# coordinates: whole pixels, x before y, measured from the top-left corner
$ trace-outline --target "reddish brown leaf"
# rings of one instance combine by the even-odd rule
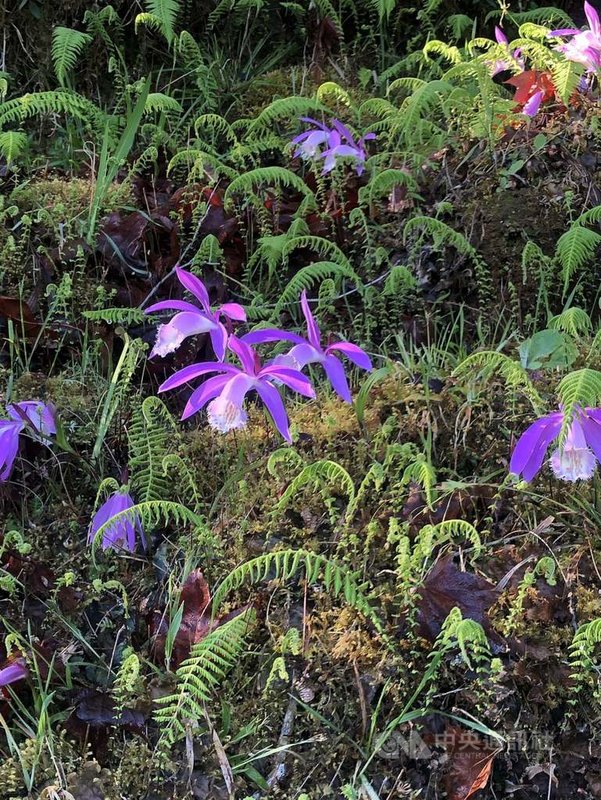
[[[41,327],[41,323],[36,320],[30,307],[26,302],[17,298],[13,298],[6,296],[0,296],[0,316],[15,323],[15,328],[17,335],[23,334],[28,337],[37,335]]]
[[[208,585],[201,571],[195,569],[188,577],[181,590],[180,601],[183,605],[183,612],[180,625],[175,636],[171,658],[171,669],[176,668],[188,657],[191,647],[205,637],[208,633],[244,611],[246,607],[234,611],[217,619],[211,619],[210,594]],[[161,662],[165,657],[165,648],[168,624],[165,614],[156,610],[150,620],[150,636],[153,641],[152,648],[153,656]]]
[[[494,648],[498,651],[503,648],[504,641],[491,627],[487,612],[498,598],[498,592],[494,585],[487,580],[473,573],[460,570],[455,564],[452,557],[448,556],[439,560],[434,566],[419,589],[420,598],[418,619],[420,635],[432,641],[437,637],[446,618],[454,606],[459,608],[464,618],[469,618],[481,624],[485,630]]]
[[[536,92],[543,91],[543,101],[551,99],[556,96],[556,90],[549,73],[535,70],[526,70],[504,82],[516,87],[516,92],[513,99],[519,104],[524,105]]]
[[[445,742],[449,759],[447,771],[445,777],[445,786],[448,800],[467,800],[478,791],[485,788],[488,783],[492,770],[494,759],[500,749],[488,744],[472,731],[456,726],[449,726],[445,732]]]

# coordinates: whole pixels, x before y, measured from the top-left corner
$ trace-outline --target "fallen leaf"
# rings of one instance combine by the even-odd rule
[[[447,726],[444,736],[448,757],[448,766],[444,781],[448,800],[467,800],[478,791],[486,787],[490,778],[495,757],[500,752],[500,748],[488,744],[473,731],[457,726]]]
[[[208,633],[244,611],[247,607],[240,608],[217,619],[212,619],[211,614],[209,588],[201,570],[194,570],[190,574],[182,587],[180,594],[180,602],[183,606],[181,622],[174,639],[171,657],[171,668],[176,669],[189,655],[191,647],[205,637]],[[164,661],[168,622],[164,612],[155,609],[150,621],[150,634],[153,657],[159,661]]]
[[[517,104],[524,105],[536,92],[543,91],[543,101],[553,99],[556,95],[556,89],[552,81],[550,73],[533,70],[526,70],[505,81],[506,83],[516,87],[516,92],[513,98]]]
[[[433,642],[440,632],[442,625],[453,608],[458,607],[464,617],[481,623],[495,651],[505,650],[504,641],[492,628],[487,612],[496,601],[499,593],[493,583],[473,573],[460,570],[453,560],[451,555],[438,560],[429,573],[418,591],[420,596],[418,619],[420,635]]]
[[[15,323],[15,331],[17,335],[23,335],[27,337],[36,336],[39,332],[42,324],[36,320],[32,311],[28,304],[23,300],[6,296],[0,296],[0,316]]]

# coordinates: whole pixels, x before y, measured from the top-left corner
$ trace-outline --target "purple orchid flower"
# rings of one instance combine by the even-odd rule
[[[550,465],[556,477],[568,481],[587,480],[591,478],[595,470],[597,463],[601,461],[601,409],[587,408],[578,410],[570,425],[563,448],[558,448],[551,454]],[[561,410],[542,417],[530,425],[521,436],[514,449],[510,463],[510,472],[522,476],[524,480],[531,481],[541,469],[545,456],[550,445],[558,436],[563,425],[564,415]]]
[[[590,28],[583,30],[575,28],[567,28],[554,30],[547,34],[551,37],[571,37],[571,41],[559,45],[555,48],[570,61],[582,64],[590,72],[598,71],[601,66],[601,24],[598,12],[590,3],[585,0],[584,9]]]
[[[23,401],[6,407],[10,420],[0,420],[0,482],[7,481],[11,474],[17,454],[19,445],[19,435],[29,427],[39,438],[47,440],[51,435],[56,434],[56,426],[52,409],[40,401]]]
[[[491,78],[499,73],[513,68],[517,65],[523,73],[525,66],[525,62],[521,55],[521,49],[519,48],[513,51],[512,58],[502,59],[498,59],[494,62],[486,62],[490,69]],[[507,37],[503,31],[499,26],[495,26],[495,37],[498,44],[508,46],[509,42]]]
[[[6,666],[0,669],[0,688],[21,680],[29,675],[29,670],[24,659],[22,658],[17,658]]]
[[[140,536],[143,547],[146,548],[146,542],[140,518],[136,515],[126,515],[115,520],[114,524],[107,527],[103,533],[101,545],[103,550],[112,549],[134,552],[136,545],[136,533]],[[107,500],[98,509],[91,523],[88,535],[88,544],[92,544],[99,530],[107,523],[117,515],[132,508],[136,505],[124,486],[122,489],[111,494]]]
[[[284,405],[276,386],[276,380],[305,397],[315,398],[315,392],[310,382],[300,371],[285,365],[261,365],[257,355],[249,345],[232,335],[228,342],[228,347],[240,360],[242,367],[222,362],[209,362],[190,365],[174,374],[159,387],[159,393],[173,389],[202,375],[213,372],[222,373],[209,379],[192,393],[182,414],[182,420],[198,412],[208,403],[207,413],[209,425],[222,433],[244,427],[247,421],[247,415],[243,407],[245,396],[254,389],[266,407],[278,430],[286,441],[291,442],[288,419]]]
[[[305,290],[301,296],[301,305],[307,326],[308,340],[294,333],[274,329],[265,329],[252,332],[242,337],[246,344],[258,344],[280,340],[294,342],[295,346],[286,354],[275,358],[273,363],[288,365],[296,369],[303,369],[307,364],[318,363],[322,365],[335,392],[345,401],[351,403],[352,398],[342,362],[334,353],[339,352],[344,355],[357,366],[368,371],[372,370],[372,363],[366,352],[355,344],[343,341],[322,347],[320,330],[310,309]]]
[[[336,160],[341,157],[352,157],[355,161],[355,169],[359,177],[363,173],[366,159],[365,142],[376,138],[376,134],[372,133],[367,133],[356,142],[350,130],[338,120],[332,119],[333,128],[328,139],[328,148],[319,156],[324,159],[323,175],[329,173],[336,165]]]
[[[315,126],[313,130],[306,131],[294,138],[292,142],[299,145],[292,155],[306,159],[321,158],[325,160],[322,174],[326,174],[335,168],[337,159],[341,157],[352,157],[356,162],[355,167],[358,175],[363,174],[366,157],[365,142],[376,138],[375,133],[368,133],[356,141],[348,128],[337,119],[332,119],[332,128],[310,117],[302,117],[301,120]],[[326,145],[326,149],[319,151],[321,145]]]
[[[294,158],[300,157],[304,159],[312,159],[316,156],[321,145],[327,143],[332,131],[324,124],[310,117],[300,117],[301,121],[309,123],[316,127],[312,130],[308,130],[293,138],[291,143],[299,145],[293,154]]]
[[[163,357],[176,350],[187,337],[203,333],[209,333],[214,351],[219,360],[223,360],[227,346],[228,332],[220,320],[220,315],[231,321],[246,321],[246,313],[242,306],[237,303],[225,303],[215,310],[211,310],[208,292],[202,281],[191,273],[177,266],[176,273],[181,284],[196,297],[200,304],[201,308],[187,301],[171,299],[151,305],[144,312],[148,314],[167,309],[174,309],[180,311],[167,323],[159,326],[156,342],[149,356],[151,358],[156,355]]]

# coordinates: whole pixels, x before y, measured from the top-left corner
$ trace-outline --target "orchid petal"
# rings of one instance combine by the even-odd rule
[[[313,118],[304,116],[299,118],[300,120],[316,126],[322,130],[329,132],[329,128],[323,123]]]
[[[159,311],[168,310],[174,310],[185,311],[199,314],[198,307],[187,301],[172,299],[159,302],[152,305],[143,310],[145,314],[151,314]]]
[[[177,276],[181,284],[198,299],[206,313],[210,313],[210,302],[208,292],[203,282],[192,273],[177,266],[176,270]]]
[[[204,362],[193,364],[178,371],[167,379],[159,386],[158,391],[161,392],[168,391],[188,382],[202,375],[212,372],[235,374],[240,372],[239,368],[233,365],[221,362]]]
[[[561,29],[556,29],[551,31],[546,35],[549,37],[553,37],[572,36],[581,33],[581,30],[577,28],[565,28]]]
[[[249,345],[255,345],[278,341],[289,341],[301,344],[306,341],[303,337],[287,331],[273,328],[264,328],[244,334],[239,340]]]
[[[327,356],[323,362],[324,369],[333,389],[341,398],[347,402],[352,403],[352,397],[348,383],[342,363],[334,356]]]
[[[360,159],[364,159],[364,156],[359,147],[341,144],[334,147],[330,148],[330,152],[336,157],[352,157]]]
[[[22,422],[1,420],[0,423],[0,482],[7,481],[11,474],[18,451],[19,443],[19,435],[24,426]]]
[[[586,0],[585,0],[584,4],[584,8],[587,19],[589,23],[589,26],[593,34],[598,38],[601,34],[601,26],[598,11]]]
[[[315,391],[309,379],[296,369],[283,365],[272,364],[264,367],[258,374],[258,378],[272,377],[278,380],[292,390],[305,396],[311,398],[315,398]]]
[[[538,112],[544,95],[544,91],[538,91],[526,102],[522,109],[522,113],[530,117],[534,117]]]
[[[506,45],[509,43],[507,37],[503,31],[499,26],[495,26],[495,36],[497,43]]]
[[[232,430],[242,428],[246,425],[248,417],[243,407],[245,397],[248,392],[258,384],[255,378],[241,372],[227,381],[219,395],[208,404],[207,411],[207,418],[210,426],[222,433],[228,432]]]
[[[0,687],[3,687],[23,679],[28,676],[29,671],[24,659],[19,658],[1,669],[0,670]]]
[[[332,151],[331,150],[323,152],[322,156],[324,159],[324,165],[322,170],[322,174],[327,174],[335,168],[336,164],[336,158]]]
[[[346,139],[351,145],[355,146],[355,140],[353,135],[349,128],[337,119],[333,119],[332,124],[336,130],[340,133],[342,138]]]
[[[594,453],[598,461],[601,462],[601,421],[590,414],[585,412],[580,419],[580,423],[585,437],[586,443]]]
[[[237,303],[226,303],[220,306],[219,313],[234,321],[246,321],[247,317],[246,312],[243,306]]]
[[[175,351],[185,339],[191,336],[216,330],[217,324],[213,320],[208,318],[196,308],[195,312],[183,311],[178,313],[167,323],[160,325],[158,329],[156,341],[149,357],[157,355],[164,357]]]
[[[326,357],[324,351],[315,347],[307,342],[302,344],[296,345],[288,352],[287,356],[293,360],[292,362],[295,366],[295,368],[300,369],[311,363],[322,363]]]
[[[40,401],[23,401],[7,406],[7,413],[12,420],[18,421],[25,425],[29,424],[34,431],[42,436],[46,437],[56,434],[56,425],[52,408]]]
[[[228,334],[226,329],[221,323],[217,323],[215,327],[210,332],[210,336],[213,349],[219,361],[223,361],[226,351],[228,339]]]
[[[229,375],[219,375],[208,379],[199,387],[193,391],[188,400],[181,418],[183,421],[202,409],[208,402],[221,393],[226,383],[233,378]]]
[[[321,350],[321,343],[320,345],[321,335],[320,330],[310,308],[305,290],[302,291],[301,298],[301,307],[307,324],[308,340],[311,345],[318,350]]]
[[[273,420],[277,429],[285,440],[289,442],[292,441],[289,428],[289,421],[284,404],[277,389],[267,381],[259,381],[255,387]]]
[[[125,549],[131,552],[135,551],[136,537],[136,532],[140,535],[144,548],[146,544],[139,516],[137,514],[116,519],[113,525],[109,524],[112,518],[132,508],[135,504],[132,498],[127,492],[121,490],[113,493],[97,511],[92,521],[88,535],[88,543],[92,543],[96,535],[101,528],[108,525],[103,532],[101,545],[103,550],[110,549]]]
[[[327,347],[325,351],[328,356],[331,351],[339,351],[345,355],[357,366],[365,370],[370,371],[372,370],[372,363],[366,352],[361,348],[356,345],[349,342],[337,342]]]
[[[239,358],[245,372],[250,375],[255,375],[256,371],[257,359],[256,355],[253,349],[249,346],[247,342],[243,341],[237,337],[233,335],[229,337],[228,346],[231,351]]]
[[[531,481],[541,468],[549,445],[557,436],[560,432],[563,420],[563,415],[560,411],[541,418],[532,423],[520,437],[514,448],[511,458],[509,468],[510,472],[522,476],[524,480]]]

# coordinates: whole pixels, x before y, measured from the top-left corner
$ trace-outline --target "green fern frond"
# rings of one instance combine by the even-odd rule
[[[476,663],[476,669],[483,670],[490,662],[491,657],[489,641],[481,624],[469,618],[464,619],[459,608],[455,607],[449,614],[442,627],[441,633],[435,645],[435,650],[442,652],[447,652],[456,644],[467,667],[473,670],[472,657]]]
[[[548,40],[548,34],[551,30],[546,26],[532,21],[528,21],[519,26],[518,33],[519,37],[523,38],[539,40],[544,42]]]
[[[337,264],[348,272],[353,272],[352,265],[342,250],[332,241],[323,237],[304,234],[300,234],[292,238],[289,237],[283,248],[282,254],[285,259],[288,259],[291,253],[296,249],[310,250],[318,254],[323,260]]]
[[[317,261],[299,270],[290,280],[286,288],[280,296],[271,315],[276,319],[284,308],[291,303],[296,303],[303,290],[308,290],[316,284],[330,278],[336,280],[338,286],[343,279],[351,280],[357,288],[362,286],[361,280],[352,268],[348,268],[338,263],[327,261]]]
[[[289,549],[266,553],[244,563],[237,567],[224,579],[215,592],[212,604],[212,613],[214,617],[226,597],[246,583],[255,584],[268,579],[273,580],[289,581],[299,573],[303,572],[308,585],[314,585],[319,579],[323,584],[326,592],[334,599],[343,598],[346,603],[361,613],[373,626],[387,644],[392,646],[384,630],[383,624],[364,594],[365,585],[357,583],[356,576],[345,567],[322,555],[310,551]]]
[[[169,453],[164,458],[162,462],[163,473],[169,483],[172,493],[174,483],[181,484],[183,493],[186,498],[186,502],[193,507],[193,512],[198,513],[202,503],[200,493],[195,479],[190,468],[184,459],[176,453]]]
[[[3,102],[8,92],[9,84],[9,77],[10,77],[8,73],[0,69],[0,100]]]
[[[267,464],[267,470],[270,475],[275,478],[280,478],[279,467],[284,465],[286,469],[302,466],[302,458],[295,449],[287,446],[276,450],[270,455]]]
[[[166,526],[171,524],[175,526],[190,525],[196,529],[204,529],[205,524],[203,519],[186,507],[176,501],[153,500],[135,504],[130,508],[117,513],[99,528],[94,538],[93,546],[96,547],[115,530],[120,530],[125,523],[135,525],[139,520],[144,530],[148,531],[159,526]]]
[[[398,108],[391,103],[390,101],[383,98],[371,98],[363,102],[359,109],[359,115],[361,118],[366,117],[375,117],[380,119],[384,119],[391,116],[396,116],[398,113]]]
[[[560,314],[555,316],[549,320],[548,326],[550,329],[563,331],[569,334],[575,338],[582,336],[588,336],[592,331],[592,322],[587,312],[580,308],[576,307],[571,307]]]
[[[417,216],[407,221],[403,231],[403,241],[406,242],[409,235],[416,231],[425,232],[431,236],[437,249],[443,245],[449,245],[453,247],[460,253],[476,260],[480,260],[480,256],[477,251],[469,242],[464,235],[456,231],[441,220],[425,216]]]
[[[575,683],[575,689],[578,693],[586,686],[592,686],[594,698],[598,701],[600,697],[598,657],[595,652],[601,640],[601,619],[594,619],[579,626],[574,635],[570,648],[570,665],[573,671],[571,676]]]
[[[337,463],[330,460],[319,460],[305,467],[291,482],[276,505],[276,510],[280,512],[285,509],[293,498],[300,494],[301,490],[307,486],[314,486],[319,489],[329,491],[329,487],[333,484],[340,488],[347,497],[350,506],[353,502],[355,495],[355,485],[347,470]]]
[[[414,556],[418,563],[422,563],[431,556],[435,548],[454,539],[464,540],[470,543],[474,549],[473,559],[477,559],[481,552],[482,546],[480,535],[474,526],[465,520],[455,519],[448,519],[434,525],[429,524],[422,527],[417,535],[414,550]]]
[[[373,205],[375,201],[385,195],[389,195],[392,190],[399,186],[407,186],[412,190],[416,190],[416,181],[410,173],[404,170],[390,168],[375,173],[367,185],[359,188],[359,202]]]
[[[181,5],[180,0],[146,0],[146,4],[147,12],[138,14],[135,20],[136,31],[141,24],[161,33],[170,45],[175,37],[175,26],[178,16],[181,11]]]
[[[172,416],[160,398],[153,396],[145,399],[137,410],[128,429],[129,463],[132,475],[130,480],[135,498],[139,502],[167,499],[173,495],[173,484],[167,479],[163,463],[178,435],[178,430]]]
[[[182,107],[176,99],[170,96],[160,92],[148,93],[144,109],[144,115],[159,113],[172,114],[178,114],[183,111]]]
[[[91,35],[86,33],[69,28],[59,26],[54,29],[52,35],[52,47],[51,54],[56,76],[61,86],[65,85],[68,74],[73,71],[84,48],[92,39]]]
[[[389,275],[386,279],[382,292],[383,296],[401,297],[407,293],[417,288],[418,282],[408,267],[401,265],[393,265]]]
[[[431,40],[424,46],[423,51],[424,55],[429,59],[434,55],[440,56],[455,65],[461,63],[463,59],[461,52],[457,47],[438,40]]]
[[[139,308],[124,308],[117,307],[98,310],[89,310],[83,312],[83,316],[87,319],[93,322],[104,322],[111,325],[117,325],[128,326],[136,324],[140,324],[148,320],[148,316]]]
[[[423,488],[428,506],[431,509],[434,501],[434,488],[437,478],[435,469],[429,462],[423,454],[419,453],[416,457],[414,461],[405,468],[401,481],[401,485],[407,485],[412,482],[416,483]]]
[[[368,0],[369,4],[376,12],[380,21],[383,22],[389,19],[392,12],[395,8],[399,0]]]
[[[105,129],[109,118],[96,105],[80,95],[66,90],[56,90],[23,95],[0,104],[0,129],[11,123],[24,121],[32,116],[48,114],[63,114],[76,118],[101,131]]]
[[[4,131],[0,133],[0,156],[6,160],[7,164],[10,164],[26,151],[29,141],[27,134],[22,131]]]
[[[330,110],[318,99],[294,95],[283,98],[279,98],[273,101],[264,109],[258,115],[249,126],[247,136],[256,136],[261,129],[270,128],[277,122],[282,121],[288,122],[294,121],[303,116],[313,116],[317,114],[328,114]]]
[[[202,139],[202,133],[203,129],[210,131],[212,140],[215,140],[215,134],[223,136],[226,140],[232,144],[238,143],[238,138],[231,124],[223,117],[218,114],[212,113],[206,113],[199,116],[194,123],[194,129],[198,137]]]
[[[555,254],[561,268],[565,291],[574,274],[590,263],[595,256],[601,241],[601,235],[579,224],[575,223],[562,235],[558,241]]]
[[[567,105],[578,86],[580,80],[584,72],[584,66],[566,59],[561,59],[556,62],[552,69],[552,76],[553,84],[562,102]]]
[[[326,81],[319,86],[316,91],[316,97],[318,101],[322,102],[331,97],[337,103],[347,106],[348,108],[352,108],[354,104],[351,97],[348,92],[333,81]]]
[[[231,207],[234,201],[234,197],[252,194],[260,186],[281,188],[286,188],[299,193],[306,197],[313,194],[309,188],[300,177],[286,168],[274,166],[257,168],[235,178],[227,188],[224,197],[224,206]]]
[[[92,454],[92,459],[97,460],[100,454],[105,437],[116,412],[123,402],[130,388],[130,384],[140,359],[147,346],[141,339],[131,339],[123,329],[117,328],[115,332],[123,338],[124,344],[123,349],[110,381],[102,409],[97,435]]]
[[[238,661],[245,645],[246,638],[256,619],[256,615],[253,609],[249,608],[211,631],[191,648],[190,656],[181,664],[176,673],[176,688],[174,694],[156,699],[155,719],[161,729],[161,744],[168,747],[187,735],[187,726],[204,716],[203,704],[210,700],[228,673]]]
[[[601,205],[597,205],[588,210],[583,213],[576,219],[574,224],[583,225],[592,225],[597,224],[601,222]]]
[[[559,443],[562,447],[571,424],[578,410],[587,407],[598,407],[601,402],[601,372],[588,368],[583,368],[566,375],[560,382],[557,390],[559,402],[563,411],[563,422],[559,437]]]
[[[537,412],[543,405],[541,397],[532,383],[527,371],[516,361],[497,351],[480,351],[467,356],[453,371],[453,377],[461,379],[479,379],[486,381],[496,375],[504,380],[508,388],[514,391],[521,391],[530,401]]]
[[[575,27],[574,23],[570,16],[564,11],[554,6],[547,7],[545,6],[522,12],[510,12],[509,17],[514,24],[519,26],[529,22],[546,26],[550,28],[566,27],[571,28]],[[501,11],[491,11],[486,18],[486,23],[491,19],[498,19],[500,15]]]

